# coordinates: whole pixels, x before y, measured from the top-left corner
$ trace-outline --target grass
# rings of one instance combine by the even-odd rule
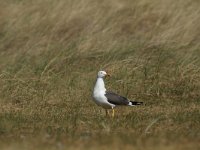
[[[199,2],[194,0],[178,1],[148,0],[137,0],[133,1],[125,0],[112,0],[108,1],[92,0],[63,0],[55,1],[51,0],[45,1],[35,0],[34,2],[22,0],[1,1],[0,10],[0,121],[0,149],[7,149],[123,149],[167,149],[171,150],[178,149],[199,149],[200,131],[200,109],[199,101],[200,79],[199,38],[200,32],[199,28],[200,20]],[[96,75],[99,69],[105,69],[111,74],[111,78],[106,79],[106,87],[132,99],[143,101],[146,105],[132,108],[123,107],[116,110],[116,117],[113,119],[105,117],[105,112],[94,104],[91,97]]]

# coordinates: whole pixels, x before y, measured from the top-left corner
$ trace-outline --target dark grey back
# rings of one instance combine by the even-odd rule
[[[128,105],[129,104],[129,100],[126,98],[115,93],[110,91],[106,91],[105,97],[106,96],[109,103],[117,105]]]

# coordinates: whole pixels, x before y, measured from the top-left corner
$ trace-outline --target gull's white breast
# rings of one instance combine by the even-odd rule
[[[101,106],[106,109],[111,109],[113,107],[115,106],[111,106],[113,105],[108,102],[106,97],[105,96],[105,92],[103,91],[95,91],[94,89],[93,96],[94,100],[97,105]]]
[[[105,94],[106,89],[105,89],[103,80],[102,78],[98,78],[95,85],[93,93],[93,97],[96,104],[100,106],[101,106],[106,109],[110,109],[114,107],[115,105],[112,104],[108,102],[106,97]]]

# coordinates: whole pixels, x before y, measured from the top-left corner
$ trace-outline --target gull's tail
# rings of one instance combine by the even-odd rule
[[[143,104],[143,102],[131,101],[130,101],[128,105],[130,106],[141,105]]]

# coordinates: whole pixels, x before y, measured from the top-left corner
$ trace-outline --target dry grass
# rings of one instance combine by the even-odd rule
[[[7,149],[109,149],[167,149],[171,150],[180,149],[199,149],[200,131],[200,107],[199,103],[200,97],[200,48],[200,17],[199,0],[182,0],[174,1],[154,0],[150,1],[144,0],[109,0],[66,0],[42,0],[29,1],[21,0],[11,0],[5,1],[1,0],[0,11],[0,119],[0,149]],[[138,99],[145,102],[145,106],[134,108],[119,108],[115,119],[105,118],[104,111],[92,102],[91,94],[97,71],[101,69],[107,69],[113,76],[106,81],[107,88],[111,89],[132,99]]]

